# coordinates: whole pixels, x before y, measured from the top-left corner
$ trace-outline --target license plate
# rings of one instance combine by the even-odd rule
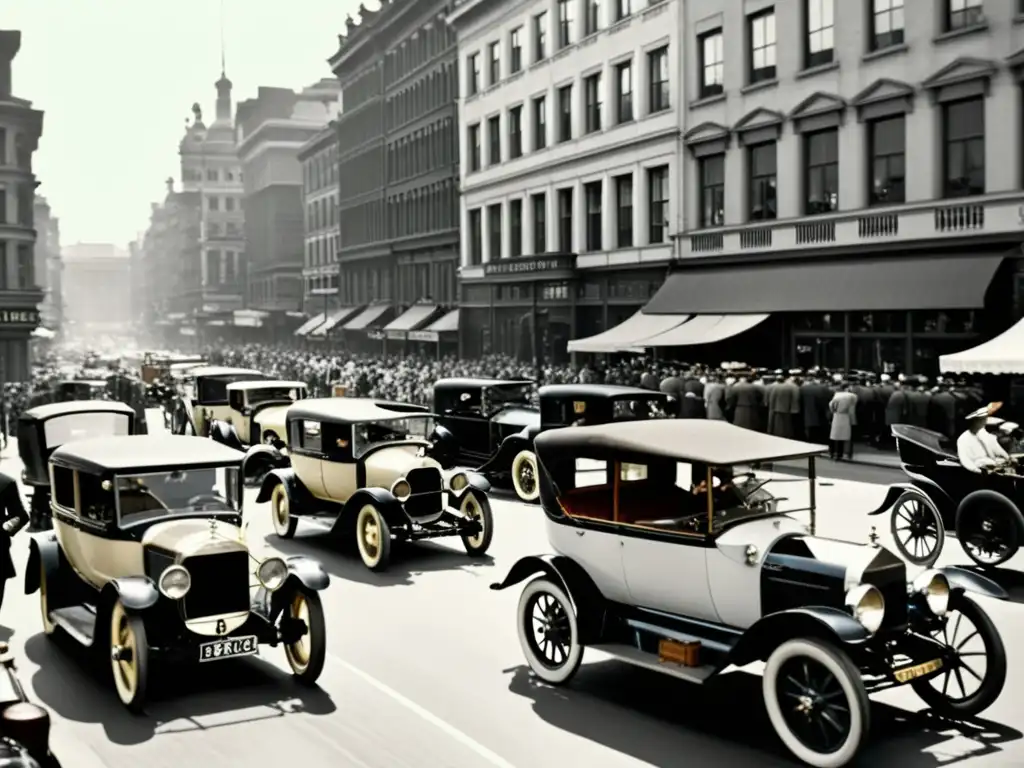
[[[901,683],[905,683],[917,678],[927,675],[940,669],[943,665],[942,659],[936,659],[921,664],[897,670],[894,673],[896,680]]]
[[[251,655],[255,655],[258,650],[257,636],[242,636],[223,639],[201,644],[199,648],[199,661],[204,662]]]

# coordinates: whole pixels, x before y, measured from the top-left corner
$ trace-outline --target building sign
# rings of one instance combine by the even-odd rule
[[[401,331],[392,330],[390,331],[386,331],[386,338],[390,340],[404,340],[406,337],[406,331]]]
[[[423,342],[437,342],[439,339],[438,333],[433,331],[411,331],[408,335],[409,340]]]
[[[507,258],[484,263],[484,272],[486,276],[523,274],[530,274],[542,272],[565,271],[572,271],[575,267],[575,254],[554,254],[546,255]]]
[[[370,330],[366,332],[369,339],[380,340],[385,338],[384,332],[380,330]]]
[[[27,328],[36,328],[40,323],[40,315],[38,309],[0,309],[0,328],[4,327]]]

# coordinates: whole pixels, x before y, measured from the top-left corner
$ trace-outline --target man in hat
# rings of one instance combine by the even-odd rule
[[[957,441],[958,458],[963,467],[972,472],[979,473],[1004,465],[1010,461],[1009,455],[999,443],[997,438],[986,430],[987,420],[1001,407],[1002,403],[992,403],[967,415],[967,428],[960,436]]]

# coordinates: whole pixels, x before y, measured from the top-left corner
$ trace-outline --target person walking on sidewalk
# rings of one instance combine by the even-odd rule
[[[8,579],[13,578],[16,574],[10,551],[11,541],[15,534],[29,524],[29,517],[24,508],[17,482],[14,478],[0,472],[0,608],[2,606],[6,583]]]

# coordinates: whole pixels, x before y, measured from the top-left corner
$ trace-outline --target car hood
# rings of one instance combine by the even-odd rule
[[[244,542],[241,529],[233,525],[220,521],[212,522],[208,519],[185,519],[183,520],[171,520],[153,525],[147,529],[142,541],[143,547],[154,547],[176,555],[179,561],[193,556],[235,551],[247,551],[248,547]]]
[[[281,439],[285,439],[285,427],[287,411],[291,406],[291,404],[283,404],[281,405],[269,406],[261,410],[257,415],[255,421],[260,425],[261,430],[272,429],[276,432]]]
[[[395,481],[406,476],[412,469],[427,467],[437,468],[440,473],[441,468],[440,464],[432,458],[418,455],[422,446],[416,445],[396,445],[379,448],[365,458],[364,463],[366,475],[366,487],[373,487],[390,488]]]
[[[540,414],[538,410],[525,407],[512,407],[501,411],[490,420],[496,424],[523,427],[540,427]]]

